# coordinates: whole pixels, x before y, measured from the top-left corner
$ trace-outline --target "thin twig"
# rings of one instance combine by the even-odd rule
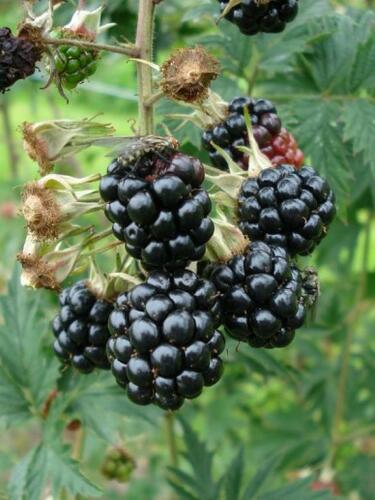
[[[331,448],[325,464],[325,468],[330,468],[335,458],[337,446],[340,441],[340,425],[344,415],[345,409],[346,389],[349,373],[351,349],[358,320],[366,306],[362,302],[366,287],[367,271],[367,267],[370,249],[370,239],[371,233],[372,213],[369,212],[366,224],[365,240],[361,274],[356,296],[355,304],[351,312],[347,317],[346,324],[346,330],[347,334],[345,340],[339,377],[336,402],[334,412],[331,429]]]
[[[144,105],[147,107],[151,107],[152,106],[158,101],[163,98],[164,94],[164,92],[163,91],[159,91],[157,92],[156,92],[150,96],[144,101]]]
[[[72,39],[66,38],[62,38],[56,39],[44,37],[42,40],[45,44],[54,46],[67,45],[76,46],[100,51],[104,51],[122,54],[131,57],[136,58],[140,57],[140,52],[138,48],[131,44],[116,45],[102,44],[97,43],[84,40]]]

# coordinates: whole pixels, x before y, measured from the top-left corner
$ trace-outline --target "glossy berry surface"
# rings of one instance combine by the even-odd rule
[[[63,45],[58,47],[54,59],[54,63],[60,79],[62,86],[69,90],[75,88],[79,84],[94,74],[97,69],[97,53],[91,50],[84,49],[80,47],[68,46]]]
[[[269,158],[274,166],[286,163],[293,165],[297,168],[302,167],[304,156],[291,133],[283,127],[274,105],[271,101],[263,99],[255,99],[247,97],[237,97],[230,102],[228,108],[228,116],[223,122],[210,129],[205,130],[202,135],[202,147],[208,151],[212,164],[220,169],[227,170],[228,166],[222,155],[216,151],[212,143],[223,148],[238,165],[246,171],[248,167],[248,155],[238,149],[238,146],[249,146],[248,134],[244,116],[244,109],[248,110],[252,124],[253,135],[262,153]]]
[[[13,37],[10,28],[0,28],[0,55],[1,59],[0,70],[0,93],[6,90],[19,80],[32,75],[35,71],[37,62],[41,56],[40,50],[33,44],[29,41],[21,37]]]
[[[204,179],[204,168],[199,160],[181,153],[168,152],[161,154],[146,154],[132,164],[123,164],[120,158],[111,163],[108,169],[108,175],[102,178],[100,186],[101,197],[106,201],[106,216],[113,224],[113,232],[118,239],[124,242],[128,253],[137,259],[141,259],[146,269],[173,269],[184,268],[191,261],[202,259],[205,252],[205,245],[213,234],[214,226],[209,216],[211,209],[211,203],[207,192],[199,187]]]
[[[285,247],[293,255],[308,255],[320,243],[327,233],[328,228],[336,213],[334,194],[325,179],[318,174],[312,167],[305,166],[297,171],[291,165],[282,165],[277,167],[263,170],[257,178],[251,178],[243,182],[238,198],[238,208],[239,224],[242,231],[253,241],[259,240]]]
[[[200,395],[204,387],[213,385],[221,378],[223,366],[220,356],[225,346],[224,338],[218,330],[217,303],[217,289],[208,281],[200,278],[192,271],[183,270],[172,273],[153,271],[145,282],[136,286],[130,291],[119,296],[109,319],[109,327],[112,336],[107,344],[108,356],[111,362],[112,371],[119,385],[126,390],[129,398],[137,404],[144,405],[153,403],[166,410],[177,410],[183,403],[185,398],[191,399]]]
[[[96,368],[109,369],[109,364],[106,354],[106,344],[109,337],[108,319],[113,307],[110,303],[97,298],[91,290],[87,287],[86,283],[82,281],[62,291],[59,297],[60,308],[59,313],[52,322],[52,329],[55,337],[54,348],[55,353],[64,364],[71,365],[83,373],[89,373]]]
[[[272,0],[269,2],[264,2],[257,0],[244,0],[235,6],[226,14],[225,18],[229,21],[235,24],[244,35],[251,36],[261,32],[268,33],[278,33],[283,31],[288,23],[294,20],[298,13],[298,0]],[[229,0],[219,0],[221,12],[227,7]]]
[[[252,347],[264,347],[269,348],[284,347],[291,343],[295,335],[295,330],[303,325],[305,317],[305,308],[301,274],[293,264],[284,248],[268,245],[262,242],[253,242],[243,255],[235,256],[225,264],[207,268],[207,273],[215,286],[221,293],[220,306],[223,323],[229,335],[238,340],[246,342]]]

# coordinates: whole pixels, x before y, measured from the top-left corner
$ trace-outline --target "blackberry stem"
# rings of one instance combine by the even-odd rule
[[[154,18],[155,5],[154,0],[139,0],[137,29],[136,36],[136,48],[138,53],[138,57],[141,61],[137,62],[138,86],[139,112],[139,131],[141,135],[148,135],[153,134],[154,128],[153,103],[148,101],[152,95],[153,91],[152,78],[152,68],[143,62],[152,62],[153,54]]]
[[[173,467],[178,467],[178,453],[176,440],[175,427],[175,416],[173,412],[166,412],[165,415],[166,432],[168,444],[170,458],[170,462]]]
[[[140,53],[139,49],[132,44],[115,45],[105,44],[101,44],[84,40],[76,39],[65,38],[55,39],[47,37],[43,37],[41,41],[47,45],[52,45],[56,46],[65,45],[75,46],[94,50],[111,52],[129,56],[130,57],[139,57]]]
[[[354,306],[348,315],[345,322],[346,326],[346,332],[345,343],[343,349],[342,360],[339,375],[337,396],[331,430],[331,446],[323,471],[332,467],[336,454],[337,448],[341,441],[340,434],[340,425],[345,415],[345,403],[352,344],[354,339],[355,327],[361,314],[367,309],[367,304],[363,302],[366,286],[367,265],[370,252],[370,246],[372,217],[372,213],[369,211],[365,229],[365,239],[361,273]]]

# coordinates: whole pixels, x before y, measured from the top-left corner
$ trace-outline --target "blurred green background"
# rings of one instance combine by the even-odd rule
[[[225,21],[216,26],[212,15],[219,9],[215,0],[165,0],[158,6],[155,42],[156,60],[161,63],[174,48],[202,44],[220,59],[224,71],[213,87],[227,99],[247,92],[274,100],[284,123],[290,128],[306,153],[306,159],[327,177],[338,195],[339,215],[316,255],[299,263],[319,268],[322,292],[316,315],[297,335],[295,343],[283,352],[255,351],[228,341],[226,375],[217,386],[183,408],[175,426],[179,461],[168,470],[173,443],[161,410],[134,407],[113,386],[109,374],[86,377],[60,376],[49,347],[51,336],[47,326],[56,309],[56,297],[45,292],[28,293],[19,289],[12,271],[24,238],[24,224],[19,216],[21,184],[39,177],[36,165],[24,154],[19,126],[23,123],[58,118],[79,119],[101,114],[98,120],[114,124],[118,135],[129,135],[137,115],[136,78],[134,64],[115,54],[102,55],[97,73],[65,102],[53,86],[41,91],[45,77],[41,71],[0,97],[0,289],[4,296],[1,331],[5,352],[0,347],[0,495],[16,499],[47,498],[60,470],[64,470],[61,492],[71,498],[62,486],[86,499],[95,495],[74,467],[69,470],[69,450],[51,445],[60,461],[37,451],[39,443],[73,443],[73,456],[79,434],[64,427],[74,419],[82,420],[85,430],[81,450],[75,454],[84,475],[101,488],[100,498],[157,499],[176,498],[203,499],[295,499],[324,498],[373,499],[375,495],[375,360],[375,220],[374,216],[375,142],[375,9],[372,1],[349,1],[301,0],[301,15],[283,34],[244,39]],[[111,0],[106,6],[104,18],[118,23],[106,36],[108,42],[118,39],[134,39],[137,0]],[[110,481],[100,472],[108,449],[114,446],[124,447],[137,464],[127,482]],[[79,175],[105,171],[109,160],[100,149],[91,149],[56,167],[61,172]],[[15,29],[23,16],[20,2],[0,0],[0,25]],[[199,149],[199,132],[190,125],[177,132],[184,149],[207,159]],[[166,117],[169,112],[183,109],[163,100],[157,108],[158,123],[166,123],[174,133],[177,124]],[[47,397],[57,386],[60,392],[53,414],[44,422],[36,414],[44,408]],[[66,2],[56,15],[57,25],[68,21],[75,2]],[[24,374],[22,380],[4,370],[5,353]],[[37,324],[28,324],[28,310],[37,300]],[[55,464],[50,481],[42,475],[48,461]],[[93,221],[100,227],[106,223],[102,217]],[[19,314],[17,325],[9,319]],[[34,403],[28,396],[35,393]],[[99,3],[88,1],[90,7]]]

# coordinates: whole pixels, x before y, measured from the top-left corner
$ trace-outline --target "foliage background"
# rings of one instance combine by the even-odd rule
[[[235,29],[224,21],[216,28],[212,15],[218,11],[215,0],[175,0],[164,0],[158,9],[156,28],[156,58],[161,63],[173,48],[202,43],[222,62],[223,72],[213,88],[227,98],[243,93],[270,98],[316,168],[328,177],[337,194],[340,214],[315,256],[300,263],[318,266],[323,290],[316,316],[299,332],[292,346],[280,352],[257,351],[228,342],[226,375],[219,385],[182,409],[176,426],[178,457],[170,468],[170,450],[173,458],[174,446],[161,410],[138,408],[127,401],[106,373],[81,377],[70,373],[61,376],[50,349],[51,337],[48,324],[56,309],[56,298],[45,292],[30,293],[20,289],[14,259],[22,244],[25,229],[17,214],[21,184],[38,176],[36,166],[23,154],[18,126],[24,121],[35,121],[61,117],[81,118],[103,113],[103,120],[114,124],[119,135],[129,135],[137,110],[134,65],[114,54],[103,55],[97,74],[65,103],[54,88],[40,92],[42,74],[18,84],[0,100],[0,220],[0,287],[2,292],[0,322],[0,497],[15,499],[43,499],[51,492],[63,497],[150,499],[178,498],[201,499],[303,499],[331,497],[370,499],[374,497],[375,337],[375,251],[374,184],[375,168],[375,15],[372,1],[301,0],[301,13],[283,34],[252,38],[240,37]],[[124,446],[138,463],[129,483],[109,482],[99,473],[107,446]],[[107,36],[134,38],[137,0],[110,0],[105,14],[119,24]],[[105,172],[107,161],[100,150],[90,150],[59,167],[60,171],[77,173]],[[0,1],[0,25],[15,28],[22,16],[21,2]],[[178,133],[186,150],[205,158],[199,149],[199,132],[188,124]],[[158,117],[174,131],[175,125],[164,116],[178,107],[163,100],[158,107]],[[84,433],[67,431],[65,426],[76,417],[84,423]],[[67,2],[57,16],[60,23],[68,19],[73,2]],[[45,401],[54,389],[59,391],[46,418]],[[106,221],[94,219],[98,227]],[[326,490],[314,491],[324,483]]]

